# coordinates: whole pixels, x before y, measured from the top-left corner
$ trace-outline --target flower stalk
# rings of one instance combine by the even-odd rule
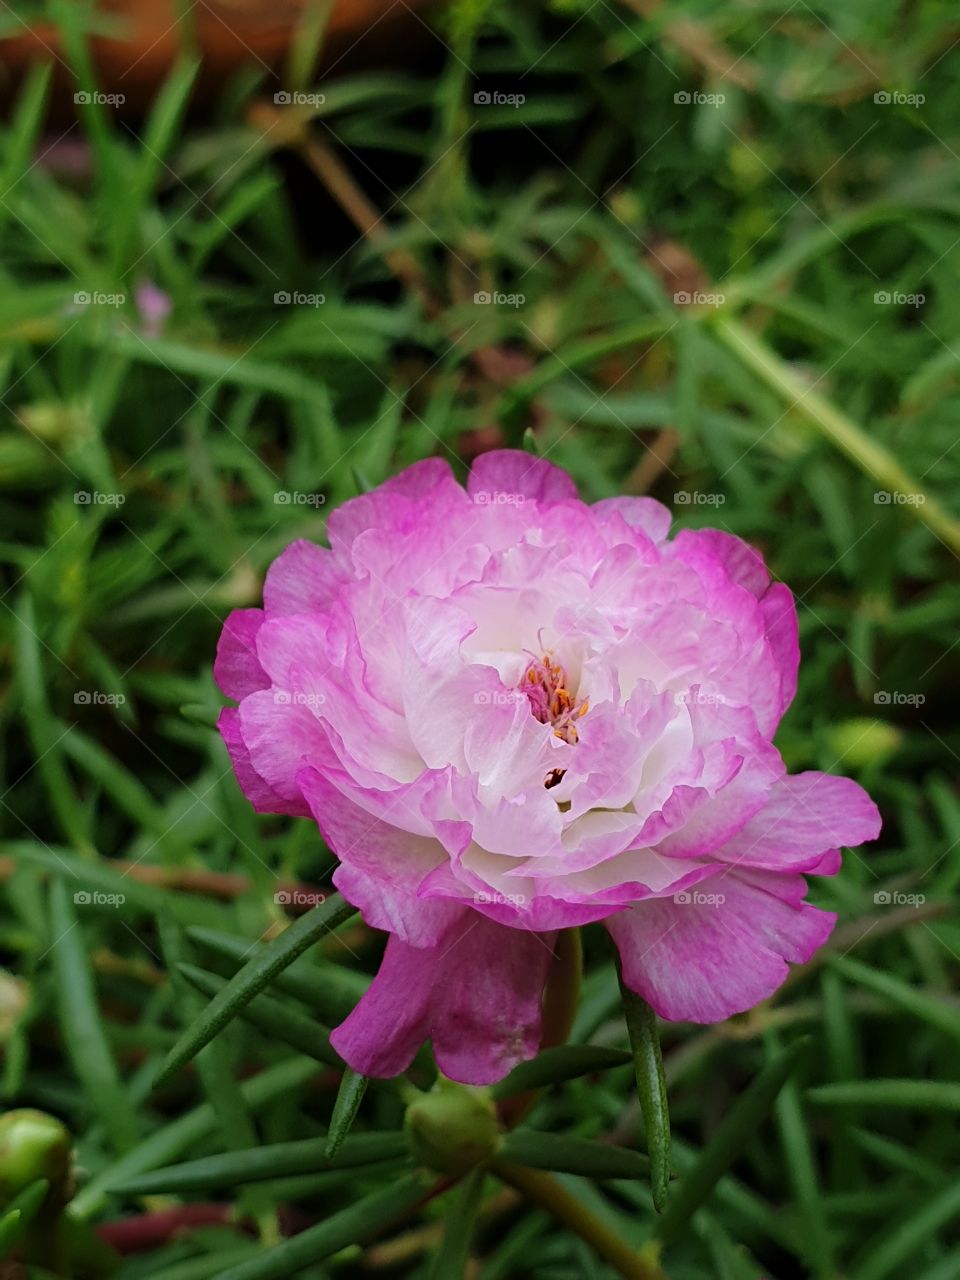
[[[637,1249],[632,1246],[573,1195],[551,1174],[522,1166],[497,1157],[491,1164],[491,1171],[531,1201],[547,1211],[558,1221],[585,1241],[625,1280],[666,1280],[666,1276],[659,1263],[659,1245],[651,1242]]]
[[[743,360],[745,364],[771,388],[782,396],[864,471],[888,491],[912,495],[920,500],[906,504],[922,522],[955,553],[960,554],[960,524],[933,498],[925,493],[920,483],[903,468],[893,454],[869,435],[855,422],[809,385],[773,351],[739,322],[726,315],[717,318],[713,327],[720,339]]]

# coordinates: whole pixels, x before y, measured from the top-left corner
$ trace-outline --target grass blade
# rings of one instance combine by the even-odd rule
[[[631,1055],[622,1050],[597,1046],[566,1045],[546,1050],[530,1061],[519,1064],[501,1081],[492,1087],[491,1095],[497,1102],[534,1089],[625,1065],[631,1062]]]
[[[952,1082],[906,1079],[870,1080],[832,1083],[811,1088],[806,1093],[812,1100],[822,1105],[855,1106],[914,1109],[925,1111],[960,1111],[960,1084]]]
[[[291,1142],[266,1145],[202,1158],[130,1178],[110,1188],[116,1192],[132,1195],[178,1194],[203,1192],[282,1177],[360,1167],[398,1159],[410,1154],[408,1139],[402,1131],[390,1131],[383,1133],[360,1134],[347,1139],[334,1159],[325,1155],[325,1136]]]
[[[84,1186],[71,1202],[71,1215],[85,1219],[100,1209],[112,1187],[165,1163],[198,1143],[216,1130],[218,1117],[210,1104],[203,1104],[154,1132]],[[300,1087],[316,1075],[316,1062],[296,1056],[264,1071],[241,1085],[243,1101],[252,1114]]]
[[[277,974],[274,981],[279,989],[301,1001],[316,1012],[319,1017],[329,1025],[339,1023],[350,1013],[370,984],[366,976],[333,964],[308,967],[302,964],[292,966]],[[212,955],[230,961],[232,970],[260,954],[265,944],[257,944],[252,948],[243,938],[205,927],[194,927],[187,930],[189,939]]]
[[[275,1040],[287,1044],[308,1056],[332,1066],[341,1067],[341,1060],[330,1044],[327,1031],[309,1017],[263,994],[255,997],[239,1011],[239,1017]],[[215,997],[228,985],[225,980],[194,965],[182,963],[177,966],[179,971],[195,989],[208,996]]]
[[[527,1167],[597,1178],[635,1179],[649,1177],[650,1163],[648,1156],[630,1149],[587,1139],[520,1128],[506,1136],[502,1148],[504,1158]]]
[[[338,1152],[352,1125],[368,1085],[368,1078],[347,1067],[343,1074],[332,1114],[326,1149],[327,1159],[332,1159]]]
[[[625,1018],[632,1049],[638,1095],[641,1108],[650,1163],[651,1188],[655,1209],[662,1214],[666,1205],[670,1174],[670,1127],[666,1085],[656,1015],[647,1002],[626,987],[621,979],[621,990]]]
[[[783,1085],[793,1072],[807,1048],[809,1039],[801,1039],[774,1056],[726,1115],[713,1137],[673,1194],[670,1205],[660,1221],[657,1233],[664,1246],[672,1243],[682,1234],[694,1213],[707,1199],[719,1179],[730,1166],[766,1116]]]
[[[425,1186],[418,1175],[411,1175],[396,1184],[367,1196],[319,1224],[288,1239],[278,1246],[219,1274],[216,1280],[286,1280],[303,1268],[321,1261],[350,1244],[364,1241],[411,1210],[424,1198]]]
[[[68,1054],[74,1069],[114,1148],[122,1154],[136,1143],[137,1128],[134,1112],[117,1070],[101,1020],[89,958],[71,895],[60,878],[53,880],[50,887],[50,919],[53,942],[51,946],[61,1024]]]
[[[902,1275],[913,1271],[925,1245],[945,1226],[960,1214],[960,1183],[953,1181],[930,1200],[925,1196],[919,1206],[913,1205],[903,1219],[879,1240],[860,1265],[851,1272],[858,1280],[884,1280],[893,1275]]]
[[[248,1004],[273,978],[313,944],[355,913],[355,908],[337,896],[321,904],[302,917],[266,946],[218,992],[204,1012],[182,1035],[166,1059],[154,1083],[160,1084],[187,1062]]]
[[[837,956],[829,961],[830,966],[845,977],[888,1000],[898,1008],[911,1015],[921,1019],[953,1039],[960,1040],[960,1021],[955,1008],[939,997],[932,995],[893,976],[876,970],[858,961]]]
[[[465,1177],[452,1197],[452,1204],[448,1204],[444,1220],[444,1233],[440,1247],[433,1260],[429,1275],[431,1280],[464,1280],[470,1259],[470,1249],[478,1213],[481,1205],[485,1174],[482,1169],[475,1169]]]

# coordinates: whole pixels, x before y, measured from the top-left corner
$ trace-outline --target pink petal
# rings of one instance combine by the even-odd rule
[[[802,876],[730,870],[705,880],[672,898],[653,899],[635,904],[605,922],[620,952],[624,978],[628,986],[649,1002],[659,1015],[671,1021],[717,1022],[744,1011],[771,995],[787,977],[789,963],[804,963],[828,937],[836,920],[835,914],[812,907],[802,900],[806,887]]]
[[[269,681],[258,660],[256,650],[256,636],[264,620],[264,612],[260,609],[238,609],[231,612],[225,622],[218,643],[213,676],[225,696],[238,700],[257,690],[269,687]]]
[[[710,529],[692,530],[684,529],[674,540],[673,545],[678,556],[690,563],[695,563],[697,558],[704,553],[720,562],[731,580],[758,598],[762,597],[770,581],[762,556],[755,549],[738,537],[720,530]]]
[[[669,531],[672,520],[672,514],[668,508],[654,499],[647,497],[615,496],[592,504],[592,511],[603,517],[613,514],[620,516],[629,527],[642,530],[656,543],[663,542]]]
[[[480,455],[473,463],[468,480],[467,491],[473,499],[494,503],[496,494],[517,496],[544,503],[551,503],[577,498],[576,486],[567,473],[548,461],[519,450],[494,450]]]
[[[316,769],[306,769],[298,775],[297,782],[324,837],[343,864],[334,873],[334,883],[347,899],[360,909],[368,925],[396,934],[415,947],[435,946],[463,908],[440,900],[418,901],[417,891],[430,872],[448,856],[436,839],[415,835],[380,820],[351,802]]]
[[[811,771],[784,778],[773,786],[764,806],[735,836],[716,851],[715,856],[729,863],[772,870],[825,872],[825,865],[836,865],[836,858],[821,866],[824,855],[842,847],[855,847],[878,836],[881,825],[880,812],[865,791],[851,779]]]
[[[397,493],[416,500],[431,494],[440,486],[446,487],[454,479],[449,462],[439,457],[430,457],[416,462],[387,480],[379,487],[379,491]]]
[[[534,1056],[540,1043],[542,993],[553,951],[554,934],[540,935],[501,926],[465,909],[443,941],[433,948],[414,948],[392,935],[375,981],[347,1019],[330,1036],[334,1048],[354,1070],[374,1077],[394,1076],[408,1067],[423,1040],[431,1037],[438,1066],[449,1078],[473,1085],[491,1084],[502,1078],[519,1062]]]
[[[221,711],[218,721],[218,727],[228,751],[240,787],[257,812],[276,813],[285,813],[290,810],[286,800],[270,787],[252,766],[248,750],[244,741],[240,721],[239,708],[225,707]]]
[[[264,690],[250,695],[242,701],[238,710],[243,742],[248,753],[251,766],[272,791],[280,796],[284,804],[282,811],[296,816],[309,816],[310,811],[296,782],[296,775],[305,766],[331,761],[332,754],[329,742],[321,724],[307,707],[282,700],[286,695],[282,691]]]
[[[269,616],[285,615],[322,609],[333,601],[337,590],[349,579],[332,552],[309,541],[301,539],[293,542],[281,553],[268,570],[264,585],[264,608]]]
[[[769,650],[776,664],[780,677],[779,718],[792,702],[796,692],[800,655],[796,606],[793,594],[783,583],[772,583],[761,599],[760,606],[764,619]]]
[[[400,1074],[408,1068],[421,1045],[429,1037],[433,991],[434,968],[439,948],[421,949],[410,946],[395,935],[391,935],[378,973],[371,985],[345,1021],[331,1032],[330,1041],[336,1051],[353,1070],[372,1077],[387,1078]]]

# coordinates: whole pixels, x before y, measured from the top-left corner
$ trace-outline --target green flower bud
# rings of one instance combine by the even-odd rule
[[[72,1161],[72,1139],[70,1133],[60,1121],[40,1111],[29,1109],[17,1109],[0,1116],[0,1206],[5,1206],[21,1191],[41,1178],[50,1182],[51,1196],[65,1203],[68,1198]]]
[[[438,1083],[432,1092],[417,1098],[407,1108],[405,1124],[415,1156],[421,1163],[439,1172],[461,1175],[492,1157],[499,1147],[500,1136],[495,1107],[486,1092],[444,1080]]]
[[[876,762],[882,762],[896,752],[902,741],[902,734],[895,726],[869,717],[847,719],[832,727],[827,734],[827,741],[830,752],[843,762],[846,768],[855,769]]]

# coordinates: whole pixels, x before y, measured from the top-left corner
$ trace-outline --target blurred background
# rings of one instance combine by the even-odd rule
[[[120,1280],[222,1276],[384,1182],[369,1172],[160,1199],[109,1191],[131,1174],[194,1156],[322,1132],[337,1093],[336,1067],[305,1073],[289,1046],[245,1023],[231,1026],[215,1063],[150,1092],[157,1063],[204,1001],[176,977],[178,955],[222,973],[299,909],[295,886],[328,884],[332,861],[310,823],[254,816],[240,793],[213,725],[219,703],[209,670],[223,617],[233,607],[259,604],[264,568],[293,537],[323,538],[326,510],[425,455],[446,456],[458,471],[488,447],[529,447],[570,470],[587,498],[647,492],[673,508],[678,527],[712,525],[748,538],[798,597],[803,657],[799,693],[777,739],[788,765],[856,775],[882,805],[885,833],[813,894],[842,917],[831,945],[769,1004],[717,1028],[665,1027],[664,1048],[681,1172],[773,1053],[810,1033],[809,1061],[750,1133],[663,1265],[671,1278],[958,1278],[958,976],[960,548],[960,21],[943,3],[579,0],[511,4],[398,0],[40,0],[0,5],[0,888],[0,1092],[4,1106],[43,1108],[68,1125],[80,1164],[74,1215],[121,1249]],[[604,1278],[619,1274],[544,1212],[489,1186],[462,1272],[437,1262],[443,1201],[316,1264],[261,1275]],[[628,1068],[549,1090],[531,1117],[540,1129],[637,1144],[639,1124]],[[588,930],[586,983],[574,1040],[625,1044],[610,953]],[[569,1179],[573,1190],[634,1244],[657,1230],[644,1185]],[[353,925],[346,941],[299,963],[339,974],[352,1000],[375,967],[383,940]],[[372,1089],[357,1124],[391,1128],[403,1113],[395,1093]],[[103,1259],[71,1263],[77,1276],[102,1274]]]

